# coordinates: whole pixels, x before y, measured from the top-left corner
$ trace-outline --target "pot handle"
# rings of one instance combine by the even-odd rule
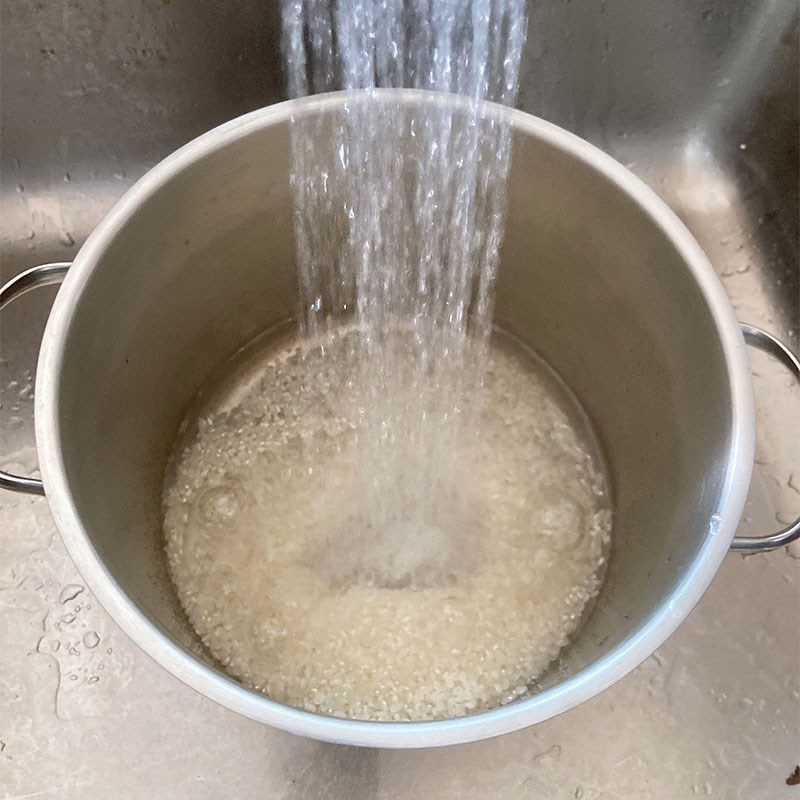
[[[761,350],[774,357],[789,370],[797,381],[800,382],[800,359],[790,348],[769,333],[757,327],[742,323],[741,327],[745,342],[749,345]],[[800,538],[800,517],[791,524],[776,533],[762,537],[734,537],[731,547],[732,550],[746,553],[767,552],[783,547]]]
[[[62,282],[70,265],[70,262],[57,262],[34,267],[19,274],[7,282],[0,290],[0,310],[10,303],[14,299],[35,288]],[[42,480],[15,475],[0,469],[0,488],[22,493],[37,495],[45,495]]]

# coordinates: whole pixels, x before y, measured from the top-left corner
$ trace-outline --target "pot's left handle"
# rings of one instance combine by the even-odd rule
[[[57,262],[34,267],[23,272],[8,281],[0,290],[0,311],[16,298],[37,287],[61,283],[70,265],[70,262]],[[15,475],[0,469],[0,488],[23,493],[37,495],[45,495],[42,481],[38,479]]]

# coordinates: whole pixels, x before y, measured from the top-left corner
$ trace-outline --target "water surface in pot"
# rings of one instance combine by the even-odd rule
[[[434,477],[435,505],[420,504],[399,485],[392,497],[364,496],[359,436],[370,423],[352,395],[348,363],[357,333],[344,325],[320,347],[294,337],[267,337],[245,350],[220,383],[201,395],[187,418],[168,475],[165,494],[165,529],[171,574],[188,617],[213,655],[235,676],[274,699],[311,711],[368,719],[418,720],[452,717],[506,703],[527,694],[578,627],[602,582],[611,522],[610,499],[602,461],[589,423],[572,395],[545,364],[510,336],[495,333],[483,387],[468,402],[480,412],[471,439],[456,441],[448,469]],[[402,415],[417,387],[409,385],[384,412]],[[393,457],[414,458],[417,450],[396,442]]]

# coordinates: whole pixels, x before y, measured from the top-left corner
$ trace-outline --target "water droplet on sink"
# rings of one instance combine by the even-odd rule
[[[76,598],[80,593],[84,591],[84,587],[82,585],[74,584],[67,584],[62,591],[59,597],[59,602],[64,604]]]
[[[83,642],[84,646],[88,649],[96,648],[100,641],[100,638],[95,631],[90,631],[85,633],[83,637]]]

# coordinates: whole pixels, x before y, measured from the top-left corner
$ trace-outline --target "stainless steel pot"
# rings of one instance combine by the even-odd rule
[[[323,717],[278,704],[243,687],[217,669],[191,629],[179,606],[167,572],[162,546],[160,496],[166,458],[187,405],[208,373],[256,335],[291,316],[296,308],[289,175],[289,119],[315,117],[322,130],[345,101],[364,102],[361,96],[328,95],[272,106],[232,121],[191,142],[150,171],[120,201],[83,246],[73,264],[44,265],[22,273],[0,290],[0,306],[32,287],[66,278],[47,324],[37,370],[36,437],[43,482],[2,473],[0,486],[46,495],[60,533],[85,580],[120,626],[158,662],[193,687],[231,709],[289,731],[335,742],[374,746],[420,747],[476,740],[522,728],[569,709],[611,685],[652,653],[681,622],[706,589],[730,547],[746,551],[774,549],[800,537],[800,521],[763,539],[733,539],[750,481],[754,446],[754,404],[744,340],[775,355],[800,379],[798,358],[768,333],[740,324],[703,252],[674,214],[631,173],[589,144],[552,125],[517,111],[492,106],[489,112],[514,127],[514,149],[506,236],[497,293],[497,320],[539,352],[575,391],[596,427],[609,461],[615,497],[614,543],[605,586],[587,623],[541,692],[516,704],[463,718],[423,723],[376,723]],[[422,103],[439,102],[463,109],[461,99],[394,92],[411,114]]]

